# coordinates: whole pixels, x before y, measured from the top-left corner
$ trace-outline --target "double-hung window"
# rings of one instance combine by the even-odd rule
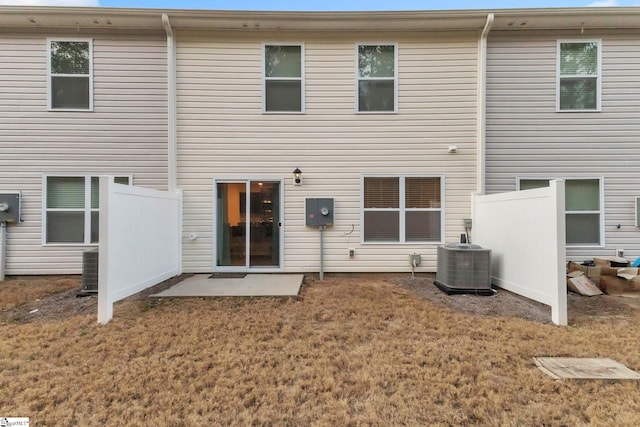
[[[603,242],[603,216],[601,179],[594,178],[565,179],[565,210],[566,232],[566,245],[570,247],[587,246],[601,246]],[[519,189],[523,190],[549,186],[549,179],[519,179]]]
[[[75,244],[94,244],[98,242],[99,228],[99,176],[45,176],[44,181],[45,188],[44,193],[45,218],[43,222],[44,230],[44,243]],[[120,184],[130,184],[131,180],[130,176],[117,176],[114,181]]]
[[[48,109],[53,110],[93,110],[93,78],[92,39],[67,39],[63,40],[48,39]]]
[[[264,48],[264,112],[299,113],[304,112],[304,59],[303,46],[299,44],[284,45],[266,44]]]
[[[443,178],[436,176],[364,176],[362,180],[363,202],[363,242],[377,242],[381,243],[390,242],[406,243],[419,242],[438,242],[442,241],[443,209],[442,191],[443,185]]]
[[[557,44],[557,111],[599,111],[601,99],[601,56],[600,41],[596,40],[584,41],[586,40],[564,41],[560,40]]]
[[[379,45],[357,45],[357,112],[397,112],[397,46],[393,44],[381,44]]]

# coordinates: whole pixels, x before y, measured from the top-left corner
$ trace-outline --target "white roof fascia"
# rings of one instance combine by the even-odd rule
[[[314,12],[254,11],[227,11],[205,10],[72,7],[18,6],[0,6],[0,32],[18,28],[29,29],[101,29],[143,31],[164,31],[161,18],[163,14],[169,15],[173,30],[297,31],[426,31],[481,30],[489,13],[494,13],[495,21],[492,30],[602,28],[620,29],[640,27],[640,7],[595,7],[573,8],[419,11]]]

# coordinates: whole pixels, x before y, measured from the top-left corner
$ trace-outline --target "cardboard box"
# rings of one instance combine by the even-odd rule
[[[599,280],[599,285],[602,290],[609,295],[613,295],[635,297],[640,297],[640,270],[636,268],[617,268],[604,266],[600,269],[602,274]]]
[[[606,293],[610,295],[616,295],[633,296],[634,293],[640,298],[640,283],[637,281],[633,281],[614,276],[600,276],[599,287]]]
[[[638,269],[636,268],[631,268],[625,267],[623,268],[617,268],[617,276],[620,277],[624,278],[628,280],[632,280],[638,276]]]
[[[625,267],[630,266],[630,262],[625,258],[613,256],[609,256],[607,257],[594,257],[593,260],[596,265],[604,265],[614,267]]]
[[[579,271],[570,272],[567,276],[567,285],[570,290],[581,295],[587,296],[591,296],[602,295],[603,293],[590,279],[585,276],[583,272]]]
[[[597,278],[601,275],[601,266],[584,266],[576,263],[572,261],[568,261],[567,268],[568,272],[579,271],[584,273],[584,275],[592,279],[597,283],[598,282]]]
[[[628,280],[632,280],[639,275],[640,271],[638,268],[624,267],[612,267],[604,265],[600,267],[600,276],[609,276],[620,277]]]
[[[602,276],[608,276],[617,277],[617,269],[607,265],[602,265],[600,269],[601,275]]]
[[[571,274],[575,272],[581,272],[597,285],[601,291],[610,295],[640,298],[640,269],[628,267],[614,267],[610,265],[610,261],[621,260],[616,257],[607,257],[603,258],[593,258],[599,264],[594,267],[584,266],[571,261],[567,265],[567,271]],[[574,284],[570,285],[568,280],[567,285],[570,289]],[[575,277],[581,276],[576,273]]]

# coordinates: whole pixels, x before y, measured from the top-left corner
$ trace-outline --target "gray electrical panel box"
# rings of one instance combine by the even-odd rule
[[[306,226],[314,227],[325,226],[329,226],[333,225],[333,220],[334,198],[306,198]]]
[[[20,214],[21,194],[18,190],[17,192],[10,192],[0,193],[0,223],[4,222],[9,223],[16,223],[20,222]]]

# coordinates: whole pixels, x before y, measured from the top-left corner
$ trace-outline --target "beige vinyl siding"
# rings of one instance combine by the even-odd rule
[[[94,112],[47,111],[47,38],[52,34],[37,34],[0,34],[0,157],[0,190],[21,190],[23,196],[22,223],[8,226],[7,271],[8,275],[81,273],[82,253],[88,246],[70,246],[42,245],[42,204],[43,176],[49,174],[103,174],[132,175],[135,185],[163,189],[167,187],[167,139],[166,42],[163,36],[134,35],[126,36],[93,36],[94,72]],[[55,38],[80,37],[74,34],[55,34]],[[82,33],[81,37],[92,38],[91,34]]]
[[[632,260],[640,255],[640,230],[635,227],[634,196],[640,195],[640,110],[637,103],[640,98],[640,39],[637,34],[631,35],[613,32],[601,33],[591,29],[583,35],[572,32],[543,33],[519,32],[492,32],[489,38],[487,73],[487,189],[491,193],[516,190],[516,177],[588,177],[604,179],[605,248],[567,248],[567,256],[572,259],[583,260],[600,255],[615,255],[615,248],[625,249],[625,256]],[[557,39],[600,39],[602,52],[602,111],[588,113],[556,112],[556,43]]]
[[[308,197],[335,197],[334,226],[325,231],[325,271],[410,271],[409,253],[423,254],[423,269],[435,270],[436,244],[361,244],[361,176],[368,174],[406,174],[443,175],[445,180],[446,241],[456,241],[464,230],[462,219],[470,216],[470,194],[476,187],[476,76],[477,36],[476,32],[431,34],[343,33],[333,35],[308,33],[223,35],[218,33],[179,33],[177,38],[178,108],[178,186],[184,189],[184,236],[197,233],[197,240],[183,240],[183,265],[185,272],[207,272],[213,267],[213,178],[285,178],[283,230],[285,234],[285,272],[319,271],[319,231],[305,227],[304,200]],[[306,102],[304,114],[262,114],[262,42],[304,42]],[[356,114],[356,43],[396,43],[398,47],[398,114]],[[292,185],[292,172],[297,166],[302,170],[303,186]],[[458,145],[458,154],[447,154],[448,144]],[[348,259],[347,248],[356,248],[356,258]]]

